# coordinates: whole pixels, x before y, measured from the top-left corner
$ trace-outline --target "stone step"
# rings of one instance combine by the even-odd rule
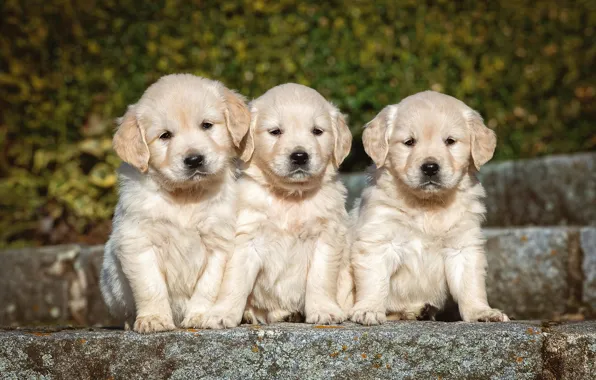
[[[516,319],[560,319],[566,314],[582,312],[586,317],[596,317],[592,312],[596,310],[596,227],[575,228],[565,227],[532,227],[505,229],[485,229],[488,262],[487,291],[491,305],[503,310]],[[32,248],[0,252],[0,326],[19,326],[62,323],[78,325],[110,325],[116,323],[110,317],[103,303],[98,285],[98,278],[104,248],[100,246],[90,247],[71,245],[36,249]]]
[[[493,306],[503,309],[510,315],[519,319],[557,319],[566,314],[582,311],[587,317],[595,317],[596,303],[596,227],[579,228],[559,227],[526,227],[528,228],[484,229],[487,240],[486,249],[488,262],[487,281],[487,289],[489,301]]]
[[[301,324],[278,324],[267,326],[244,326],[223,331],[203,330],[185,330],[145,335],[119,330],[93,329],[78,330],[70,329],[0,329],[0,379],[38,378],[51,379],[278,379],[349,379],[521,379],[596,379],[596,321],[552,326],[535,322],[481,323],[394,322],[382,326],[366,327],[348,323],[338,326],[316,326]]]
[[[532,159],[489,164],[481,169],[480,178],[487,192],[487,217],[486,226],[495,227],[520,226],[583,225],[596,225],[596,152],[561,155]],[[366,184],[366,176],[362,174],[346,174],[341,177],[348,188],[348,208],[352,205],[355,198],[359,197]]]

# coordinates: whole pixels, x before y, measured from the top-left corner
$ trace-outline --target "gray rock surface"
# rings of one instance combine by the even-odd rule
[[[596,228],[583,228],[580,233],[581,252],[583,256],[583,271],[584,275],[583,284],[583,298],[586,304],[591,307],[592,311],[596,313]]]
[[[540,226],[563,225],[596,225],[596,152],[561,155],[532,159],[489,164],[481,169],[479,177],[487,192],[487,217],[486,226],[495,227],[522,226],[533,225]],[[366,183],[365,174],[347,174],[341,177],[348,188],[348,204],[350,208],[354,199],[359,196]]]
[[[85,247],[73,245],[39,248],[32,248],[4,251],[0,252],[0,307],[0,325],[25,324],[38,324],[71,323],[79,325],[110,324],[115,323],[109,316],[102,301],[98,283],[98,276],[104,247]]]
[[[502,309],[509,315],[518,319],[538,319],[551,318],[556,315],[563,314],[566,310],[569,292],[568,277],[568,230],[563,227],[558,228],[488,229],[483,230],[487,238],[486,251],[488,263],[487,280],[487,286],[488,298],[491,306]]]
[[[571,380],[582,379],[596,379],[596,321],[568,324],[546,328],[547,334],[543,351],[543,371],[542,378],[545,380],[554,380],[567,379]]]
[[[583,153],[579,154],[555,156],[527,160],[513,161],[488,165],[481,170],[481,180],[487,192],[487,226],[510,226],[533,225],[596,225],[596,164],[596,153]]]
[[[368,181],[367,174],[363,173],[352,173],[350,174],[342,174],[340,177],[342,181],[348,190],[348,194],[346,202],[346,207],[348,211],[352,210],[355,200],[360,196],[362,192],[368,185]]]
[[[334,379],[534,379],[543,372],[541,355],[545,337],[540,325],[532,323],[474,323],[394,322],[378,327],[364,327],[352,324],[346,324],[336,327],[289,324],[278,324],[259,328],[247,326],[222,331],[202,330],[183,330],[174,332],[145,335],[115,330],[66,330],[60,331],[0,330],[0,379],[38,378],[55,379],[197,379]]]

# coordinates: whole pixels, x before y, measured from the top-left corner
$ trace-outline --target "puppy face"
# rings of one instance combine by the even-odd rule
[[[138,103],[130,107],[122,119],[114,138],[114,147],[119,156],[126,162],[136,167],[143,172],[147,172],[164,186],[171,189],[192,187],[221,173],[228,165],[248,128],[250,115],[242,97],[225,88],[221,83],[187,74],[165,76],[148,88]]]
[[[493,131],[485,127],[479,114],[468,107],[462,102],[452,97],[434,92],[428,91],[408,97],[397,105],[388,106],[372,121],[367,125],[363,137],[365,149],[379,168],[385,165],[409,188],[418,195],[426,197],[455,188],[469,171],[471,163],[477,169],[491,159],[496,145],[496,137]]]
[[[343,117],[337,109],[314,90],[304,86],[295,84],[284,84],[270,90],[251,104],[252,120],[248,139],[242,157],[244,161],[251,161],[262,170],[275,178],[277,183],[289,188],[307,187],[326,172],[327,168],[332,165],[337,168],[348,154],[351,146],[351,134]]]

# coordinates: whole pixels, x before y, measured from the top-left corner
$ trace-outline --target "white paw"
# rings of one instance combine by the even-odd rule
[[[185,317],[181,323],[181,327],[184,328],[198,328],[201,326],[203,318],[203,313],[190,313]]]
[[[346,315],[339,307],[335,307],[329,308],[329,307],[324,309],[311,311],[306,315],[306,323],[317,324],[336,324],[341,323],[347,319]]]
[[[469,313],[465,316],[464,321],[469,322],[506,322],[510,320],[506,314],[501,311],[497,309],[492,309],[483,309],[475,311]]]
[[[167,331],[176,329],[171,316],[155,315],[147,315],[145,316],[138,316],[135,321],[133,328],[134,331],[140,333],[147,333]]]
[[[242,316],[238,317],[233,316],[228,312],[220,312],[216,310],[212,310],[212,311],[205,314],[203,316],[200,327],[204,328],[213,329],[219,329],[236,327],[240,324]]]
[[[187,309],[185,317],[181,323],[181,328],[199,328],[201,324],[203,317],[207,312],[209,306],[211,305],[206,306],[200,305],[193,305]]]
[[[350,319],[354,322],[369,326],[372,325],[377,325],[385,323],[387,319],[385,311],[371,310],[366,308],[354,307],[350,312]]]

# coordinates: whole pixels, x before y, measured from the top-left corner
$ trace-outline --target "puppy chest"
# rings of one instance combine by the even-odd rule
[[[312,201],[296,202],[286,202],[278,200],[272,200],[267,213],[267,217],[270,223],[287,235],[299,238],[304,239],[318,235],[326,228],[329,223],[330,216],[324,206]]]
[[[442,298],[447,289],[444,257],[440,245],[433,242],[427,242],[417,239],[413,239],[407,243],[401,245],[398,249],[398,265],[392,277],[392,287],[399,294],[407,299],[411,299],[420,298],[420,301],[430,301],[434,299],[438,296]]]
[[[260,309],[268,310],[279,309],[294,311],[299,311],[303,309],[306,286],[306,275],[300,274],[294,276],[290,275],[286,277],[280,278],[276,281],[271,281],[270,279],[262,278],[257,281],[253,290],[252,299],[253,305]]]
[[[299,310],[303,306],[307,275],[308,271],[309,251],[313,249],[315,244],[309,244],[297,246],[289,240],[285,250],[275,251],[270,251],[268,257],[264,258],[262,270],[257,278],[253,292],[253,299],[256,307],[267,309],[274,305],[283,309],[292,310]]]
[[[164,229],[162,235],[154,242],[160,268],[166,282],[171,297],[191,298],[195,285],[208,262],[216,249],[223,250],[231,250],[231,232],[226,243],[226,239],[210,230],[206,231],[194,226]]]
[[[448,208],[429,211],[423,211],[415,210],[405,215],[404,219],[399,222],[399,229],[413,238],[422,240],[427,244],[439,244],[446,239],[451,239],[454,235],[458,234],[457,230],[464,229],[475,224],[475,218],[469,214],[464,207],[457,207],[455,208]]]
[[[402,265],[410,267],[414,270],[426,270],[435,268],[444,265],[444,243],[443,239],[436,239],[429,237],[420,238],[413,235],[408,235],[404,233],[400,236],[392,241],[392,248],[398,258],[398,262]]]
[[[180,233],[176,236],[164,241],[156,248],[160,263],[160,268],[164,276],[171,294],[179,296],[190,295],[193,284],[196,283],[196,279],[206,264],[208,256],[203,244],[195,237],[193,239]]]

